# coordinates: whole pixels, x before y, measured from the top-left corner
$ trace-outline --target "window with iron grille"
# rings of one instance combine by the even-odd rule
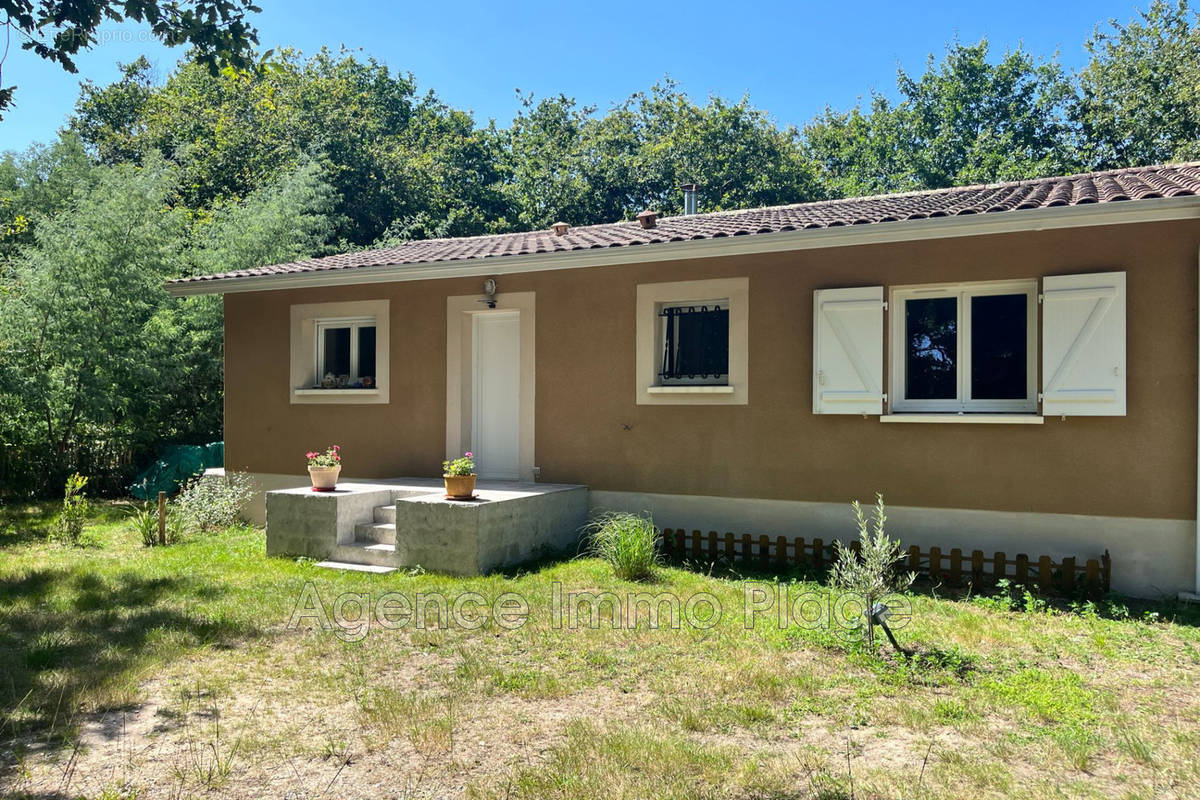
[[[728,383],[729,343],[729,308],[726,299],[695,303],[666,304],[658,311],[661,322],[662,360],[658,376],[660,385],[724,385]]]

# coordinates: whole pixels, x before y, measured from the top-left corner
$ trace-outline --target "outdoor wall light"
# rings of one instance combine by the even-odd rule
[[[497,290],[496,280],[488,278],[484,281],[483,290],[486,298],[481,301],[485,303],[489,309],[494,309],[496,305],[495,297]]]

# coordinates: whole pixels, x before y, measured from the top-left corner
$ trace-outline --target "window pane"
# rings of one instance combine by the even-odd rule
[[[912,400],[935,399],[955,399],[957,395],[957,297],[940,297],[936,298],[907,300],[905,304],[906,324],[906,378],[905,397]]]
[[[359,327],[359,350],[358,355],[359,361],[357,375],[360,379],[367,376],[375,377],[376,345],[376,328],[372,326]]]
[[[977,296],[971,299],[971,397],[977,399],[1026,399],[1028,390],[1027,359],[1027,294]]]
[[[664,361],[661,376],[668,379],[720,378],[728,374],[728,332],[729,328],[728,309],[708,307],[666,308],[663,313],[666,327]]]
[[[350,337],[351,329],[347,328],[325,328],[323,332],[324,362],[325,373],[331,373],[336,377],[350,374]]]

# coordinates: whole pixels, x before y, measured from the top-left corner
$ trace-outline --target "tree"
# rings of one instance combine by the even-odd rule
[[[974,45],[952,44],[940,63],[931,56],[924,73],[918,78],[900,70],[896,81],[901,100],[894,104],[874,94],[868,111],[826,112],[804,129],[805,151],[819,166],[822,180],[840,196],[938,188],[982,182],[1028,178],[1066,172],[1078,165],[1070,112],[1073,94],[1069,79],[1055,61],[1039,62],[1020,49],[1008,52],[995,63],[989,60],[990,45],[985,39]]]
[[[6,418],[5,440],[23,450],[34,475],[58,484],[67,465],[86,457],[85,453],[123,433],[127,437],[141,428],[143,398],[155,385],[152,365],[145,359],[142,332],[162,301],[162,279],[177,271],[183,215],[163,209],[175,182],[174,170],[159,158],[142,167],[125,166],[99,170],[92,186],[79,191],[62,212],[38,222],[33,243],[23,248],[15,261],[14,276],[0,300],[0,342],[4,349],[0,385],[17,412]]]
[[[1110,168],[1200,158],[1200,15],[1190,12],[1186,0],[1171,3],[1155,0],[1146,11],[1125,26],[1111,21],[1109,31],[1097,29],[1086,45],[1092,59],[1079,76],[1079,98],[1074,112],[1082,128],[1081,140],[1086,159],[1092,168]]]
[[[79,140],[72,136],[65,136],[48,145],[34,145],[22,154],[6,153],[0,160],[0,276],[4,276],[6,263],[19,247],[32,242],[37,220],[52,216],[71,202],[76,193],[88,186],[94,178],[93,165]]]
[[[200,215],[189,236],[189,246],[183,254],[183,272],[195,274],[247,269],[326,254],[334,228],[333,211],[337,198],[332,188],[321,179],[321,166],[308,161],[273,184],[261,188],[242,201],[221,206],[215,213]],[[223,304],[220,296],[203,295],[169,300],[164,295],[160,306],[145,328],[144,345],[147,360],[154,365],[156,390],[148,393],[141,414],[153,438],[135,443],[141,452],[165,442],[197,443],[220,439],[223,425]]]
[[[131,475],[118,457],[131,456],[133,465],[145,463],[166,442],[207,442],[220,437],[222,428],[222,302],[217,296],[169,300],[162,281],[181,274],[253,267],[324,253],[332,230],[331,211],[336,198],[314,162],[305,164],[240,201],[200,215],[170,206],[178,185],[178,168],[151,152],[142,165],[96,166],[79,175],[72,197],[53,214],[36,214],[32,241],[18,247],[0,287],[0,438],[24,465],[32,492],[56,488],[65,475],[85,464],[110,492]]]
[[[523,98],[523,108],[505,135],[506,182],[504,191],[518,228],[543,228],[559,220],[578,225],[629,219],[649,207],[671,214],[682,211],[681,183],[701,184],[701,210],[723,210],[816,199],[822,196],[814,171],[801,152],[797,130],[777,128],[766,113],[751,106],[747,98],[733,104],[715,96],[700,106],[668,80],[644,93],[635,93],[603,116],[565,96],[543,99]]]
[[[899,540],[892,539],[885,533],[886,509],[882,493],[877,493],[870,521],[866,517],[858,500],[853,501],[852,506],[858,531],[860,548],[859,554],[838,542],[836,560],[830,570],[830,580],[833,586],[855,595],[864,604],[863,615],[866,621],[866,644],[874,651],[875,606],[888,595],[903,591],[909,587],[915,578],[914,573],[899,573],[897,567],[906,556]]]
[[[129,20],[149,25],[152,34],[168,46],[191,44],[193,60],[214,71],[220,63],[243,69],[252,67],[251,48],[257,44],[257,33],[246,21],[246,14],[261,11],[251,0],[37,0],[0,0],[0,10],[5,13],[4,27],[18,35],[23,49],[30,50],[46,60],[59,63],[68,73],[78,72],[73,57],[82,49],[88,49],[97,43],[97,31],[102,22],[120,23]],[[0,114],[11,105],[16,86],[0,88]]]
[[[447,106],[431,93],[418,97],[413,76],[394,72],[372,59],[361,60],[351,53],[334,54],[324,49],[307,59],[291,49],[283,51],[258,72],[226,69],[214,76],[199,64],[183,63],[160,86],[152,86],[147,62],[127,66],[125,77],[103,89],[85,83],[71,126],[104,164],[140,159],[145,152],[159,151],[180,167],[180,203],[201,210],[239,200],[313,159],[323,166],[322,178],[339,194],[335,238],[360,247],[374,242],[391,226],[403,237],[486,233],[505,217],[499,196],[495,131],[476,128],[470,115]]]

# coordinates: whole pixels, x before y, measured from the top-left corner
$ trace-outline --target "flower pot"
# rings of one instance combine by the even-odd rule
[[[308,470],[314,491],[331,491],[335,489],[341,469],[340,465],[332,467],[309,466]]]
[[[448,497],[455,499],[468,499],[473,496],[477,477],[476,473],[468,475],[462,476],[443,475],[446,493]]]

